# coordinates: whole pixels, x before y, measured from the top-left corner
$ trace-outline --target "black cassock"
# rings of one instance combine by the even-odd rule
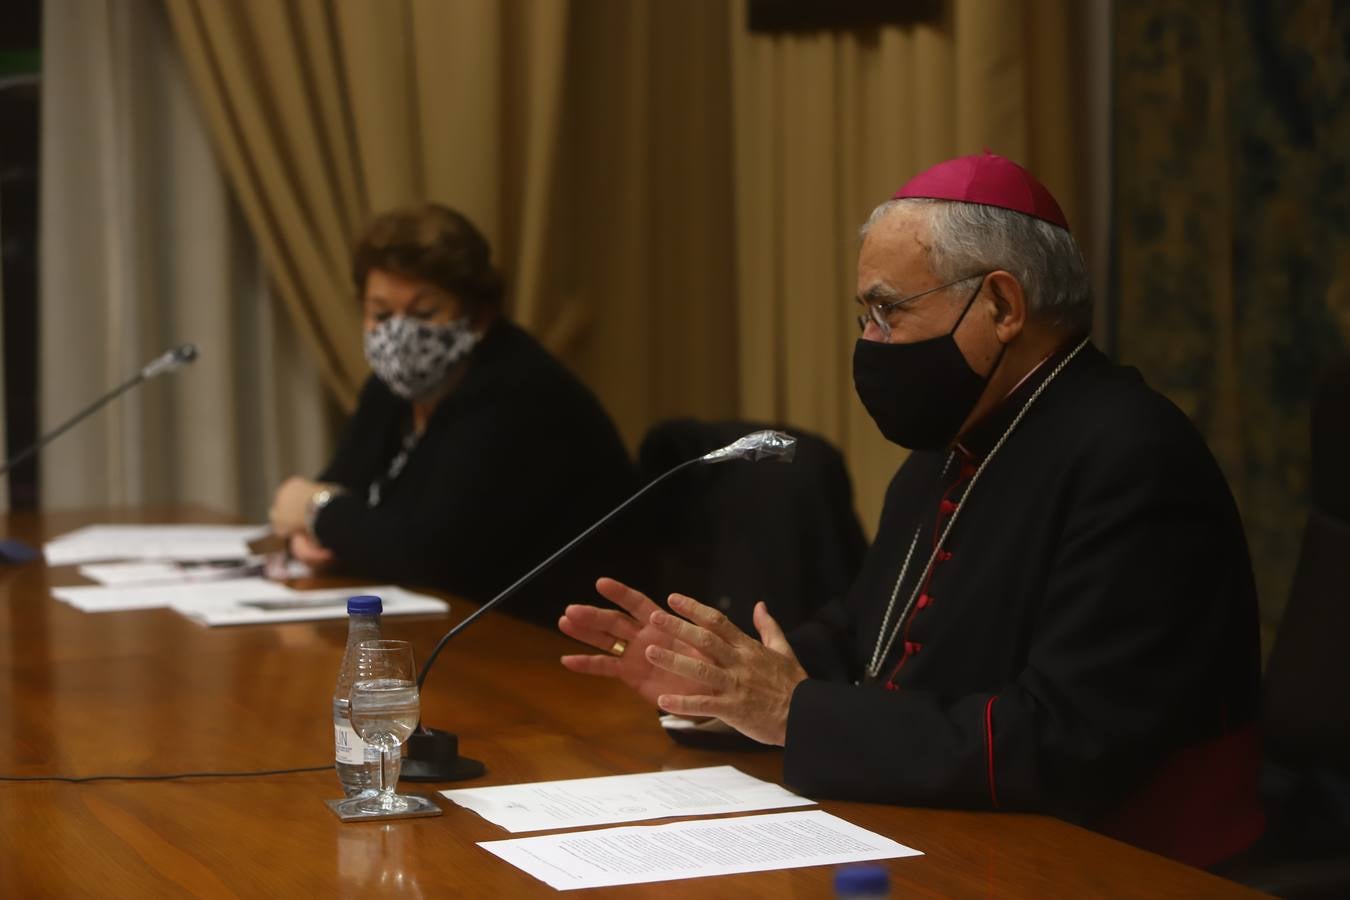
[[[1256,790],[1259,751],[1254,724],[1260,665],[1257,605],[1249,557],[1235,502],[1203,439],[1181,411],[1146,385],[1136,370],[1115,365],[1089,344],[1049,383],[970,489],[972,476],[1027,400],[1067,355],[1067,350],[1047,360],[950,452],[913,452],[888,488],[878,534],[849,597],[791,633],[790,640],[810,678],[795,690],[790,709],[784,762],[786,782],[813,796],[889,803],[1045,811],[1201,866],[1216,862],[1249,845],[1264,827]],[[866,676],[893,592],[892,625],[901,614],[948,520],[960,508],[959,515],[875,679]],[[918,538],[903,585],[894,587],[916,529]]]

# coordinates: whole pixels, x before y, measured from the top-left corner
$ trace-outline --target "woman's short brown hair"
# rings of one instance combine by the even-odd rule
[[[478,229],[461,213],[439,204],[425,203],[391,210],[376,216],[357,242],[353,252],[352,275],[358,296],[363,295],[368,274],[374,268],[400,275],[425,280],[457,296],[472,308],[501,305],[504,289],[501,273],[492,265],[490,247]]]

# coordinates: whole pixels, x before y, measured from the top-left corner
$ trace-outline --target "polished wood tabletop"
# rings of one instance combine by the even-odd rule
[[[332,765],[331,693],[345,642],[345,621],[207,629],[165,609],[87,615],[49,597],[49,587],[83,582],[73,568],[48,568],[40,561],[0,569],[0,775],[65,776],[255,770]],[[72,784],[46,781],[0,783],[0,897],[542,897],[556,892],[475,845],[512,836],[441,797],[441,817],[383,823],[339,823],[322,801],[341,794],[330,770],[293,775]],[[652,710],[620,685],[568,673],[556,660],[573,645],[566,637],[493,612],[450,644],[427,681],[422,700],[425,721],[459,733],[462,752],[487,763],[487,775],[458,786],[501,784],[728,764],[761,778],[782,782],[779,753],[720,753],[678,747],[661,733]],[[924,852],[921,857],[888,861],[894,897],[1206,897],[1250,894],[1237,885],[1045,816],[935,810],[825,801],[822,809]],[[595,896],[832,897],[832,869],[813,868],[593,890]],[[204,512],[128,511],[7,516],[7,535],[34,543],[92,521],[143,522],[212,521]],[[410,640],[421,659],[447,627],[474,608],[454,600],[446,616],[388,617],[384,635]]]

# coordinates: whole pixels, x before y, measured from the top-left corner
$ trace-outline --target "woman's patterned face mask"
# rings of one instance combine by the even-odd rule
[[[393,316],[379,323],[364,334],[364,352],[372,371],[391,391],[407,400],[414,401],[430,395],[442,384],[452,368],[467,356],[478,341],[478,336],[472,331],[467,317],[443,324],[432,324],[401,316]]]

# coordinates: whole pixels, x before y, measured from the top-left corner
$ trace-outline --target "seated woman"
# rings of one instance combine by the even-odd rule
[[[434,587],[480,601],[494,595],[623,498],[634,486],[635,473],[615,427],[593,394],[529,335],[502,315],[503,279],[491,263],[488,242],[463,215],[442,206],[427,204],[388,211],[371,224],[354,250],[353,277],[363,305],[365,354],[372,370],[334,459],[316,481],[292,476],[277,490],[271,515],[273,529],[288,540],[291,555],[317,569]],[[547,623],[555,621],[574,587],[555,578],[505,605],[505,610]],[[595,575],[577,573],[581,590]]]

